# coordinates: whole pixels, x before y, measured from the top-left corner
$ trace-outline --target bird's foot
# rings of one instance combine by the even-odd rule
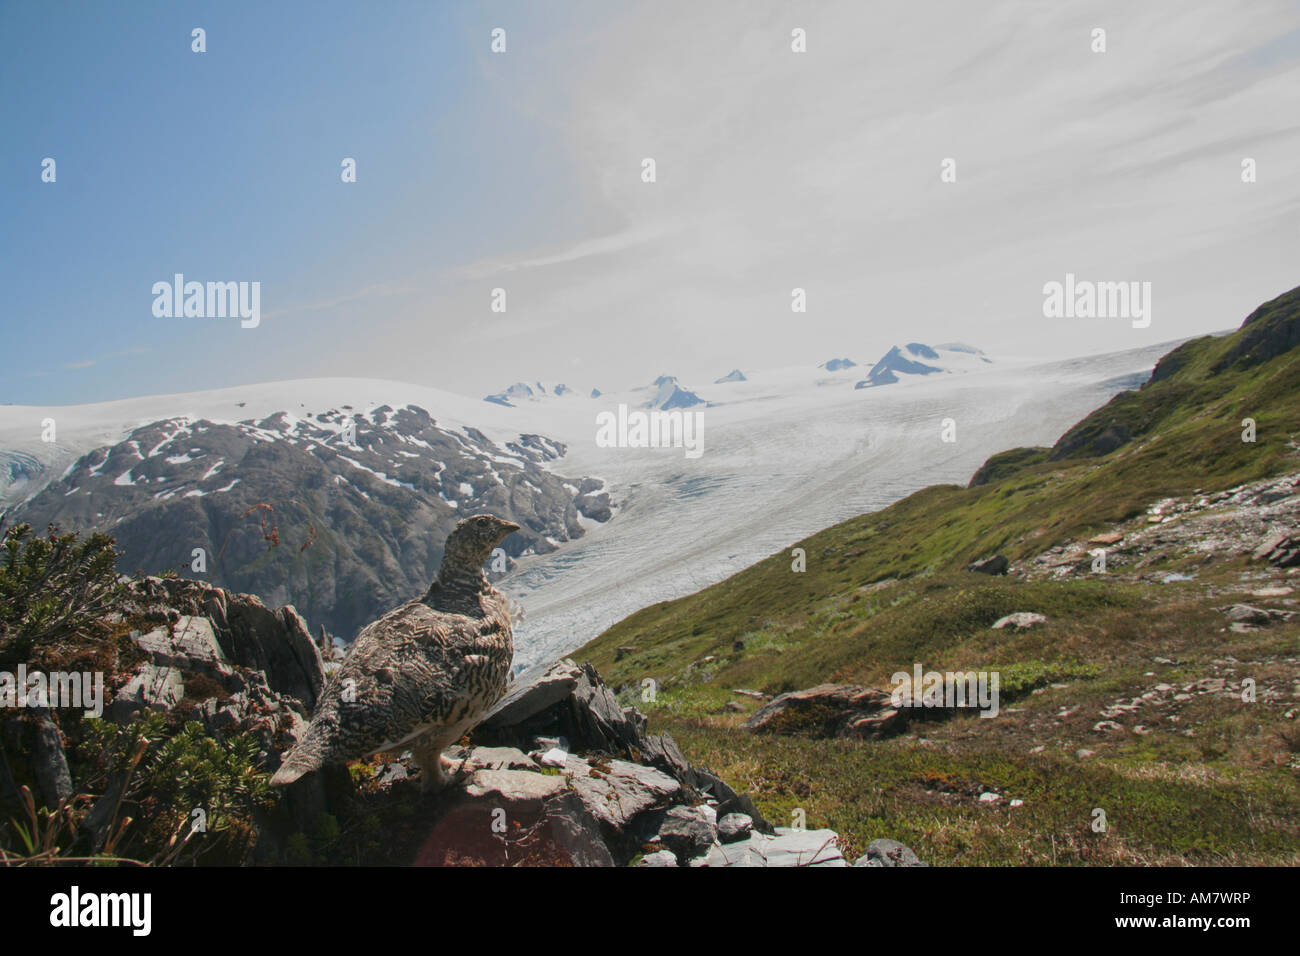
[[[457,761],[440,754],[439,759],[439,768],[448,784],[457,783],[471,774],[466,769],[466,764],[468,760],[468,752],[464,757]]]
[[[467,775],[464,769],[467,758],[459,761],[451,759],[438,752],[432,759],[419,759],[421,755],[417,755],[417,762],[421,769],[421,790],[425,793],[437,792],[457,783]]]

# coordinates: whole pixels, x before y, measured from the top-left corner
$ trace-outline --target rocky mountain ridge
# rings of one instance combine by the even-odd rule
[[[522,529],[504,542],[502,561],[488,571],[502,573],[521,555],[547,553],[612,515],[612,503],[600,479],[556,475],[551,469],[565,454],[565,446],[541,435],[523,434],[501,446],[473,427],[444,428],[421,407],[408,405],[362,411],[346,406],[303,417],[283,412],[258,420],[229,423],[177,418],[140,426],[118,443],[85,454],[36,496],[13,509],[8,520],[72,530],[110,530],[123,552],[122,570],[155,573],[168,569],[261,596],[272,604],[294,604],[311,623],[347,639],[381,612],[422,592],[437,571],[444,536],[461,516],[487,510],[519,523]]]

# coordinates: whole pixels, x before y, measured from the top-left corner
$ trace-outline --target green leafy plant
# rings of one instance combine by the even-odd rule
[[[52,526],[45,536],[34,535],[30,526],[22,523],[7,530],[0,542],[0,658],[22,658],[34,645],[57,641],[86,628],[110,610],[122,587],[116,571],[117,554],[112,536],[98,532],[85,537],[72,533],[60,533]]]

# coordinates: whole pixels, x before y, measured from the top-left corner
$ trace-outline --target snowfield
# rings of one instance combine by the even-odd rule
[[[551,402],[545,419],[530,426],[569,445],[563,468],[569,473],[601,476],[619,509],[614,519],[549,555],[527,559],[498,586],[521,602],[527,614],[516,630],[516,664],[536,664],[579,647],[622,618],[650,604],[682,596],[723,579],[821,529],[888,504],[931,484],[964,483],[991,454],[1018,446],[1053,444],[1065,430],[1118,392],[1138,385],[1173,344],[1047,364],[997,362],[954,374],[932,374],[877,388],[854,389],[864,372],[862,366],[833,373],[815,369],[744,372],[749,381],[689,387],[714,405],[684,410],[703,414],[704,453],[698,459],[686,459],[682,448],[598,448],[594,441],[594,413],[634,399],[633,392]],[[955,421],[956,442],[941,441],[945,418]],[[531,416],[535,407],[513,410]]]
[[[820,529],[885,505],[933,483],[964,483],[991,454],[1020,445],[1052,445],[1064,430],[1122,389],[1136,387],[1173,344],[1051,363],[968,358],[952,372],[904,377],[895,385],[855,390],[870,365],[833,372],[813,367],[744,372],[747,381],[681,385],[707,402],[678,412],[702,417],[703,454],[689,459],[682,448],[597,447],[596,416],[624,404],[641,409],[657,394],[653,385],[591,397],[576,390],[511,407],[419,385],[363,379],[310,379],[64,407],[0,406],[0,509],[35,494],[84,453],[120,441],[139,425],[167,419],[232,423],[263,419],[282,411],[295,420],[332,410],[364,413],[385,405],[423,407],[446,429],[476,428],[501,447],[527,433],[566,443],[567,455],[546,467],[567,476],[592,475],[605,480],[615,515],[609,522],[582,521],[587,535],[547,555],[526,557],[500,584],[527,612],[516,628],[516,665],[531,665],[572,650],[645,605],[685,595],[722,579]],[[46,418],[55,419],[56,442],[40,440]],[[942,441],[946,418],[957,440]]]

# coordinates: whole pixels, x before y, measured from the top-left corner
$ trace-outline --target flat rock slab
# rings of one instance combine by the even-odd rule
[[[610,760],[594,766],[586,760],[569,755],[562,771],[590,813],[604,825],[621,831],[636,817],[646,811],[662,807],[672,802],[681,792],[681,784],[670,776],[653,768],[619,760]],[[564,778],[552,777],[557,780],[564,784]]]
[[[484,721],[484,725],[496,727],[510,727],[527,719],[568,697],[576,686],[583,671],[570,659],[562,659],[543,668],[536,668],[521,675],[508,689]]]
[[[530,808],[538,811],[545,800],[566,790],[566,782],[562,776],[515,770],[477,770],[464,788],[466,796],[475,800],[484,800],[519,809]]]
[[[520,750],[512,747],[472,747],[464,757],[466,770],[508,770],[536,772],[539,768],[537,763]]]
[[[173,627],[170,634],[166,628],[156,629],[134,637],[135,643],[150,655],[155,663],[188,669],[203,669],[229,671],[229,661],[217,640],[212,624],[206,617],[181,616]]]
[[[703,866],[755,866],[778,867],[817,866],[844,867],[848,865],[837,845],[837,834],[830,829],[812,830],[800,830],[778,827],[774,836],[754,832],[746,839],[725,845],[714,845],[703,859]]]
[[[137,711],[148,708],[168,712],[185,696],[183,676],[177,667],[159,666],[147,662],[140,665],[135,675],[118,691],[108,709],[109,716],[116,721],[124,722]]]

